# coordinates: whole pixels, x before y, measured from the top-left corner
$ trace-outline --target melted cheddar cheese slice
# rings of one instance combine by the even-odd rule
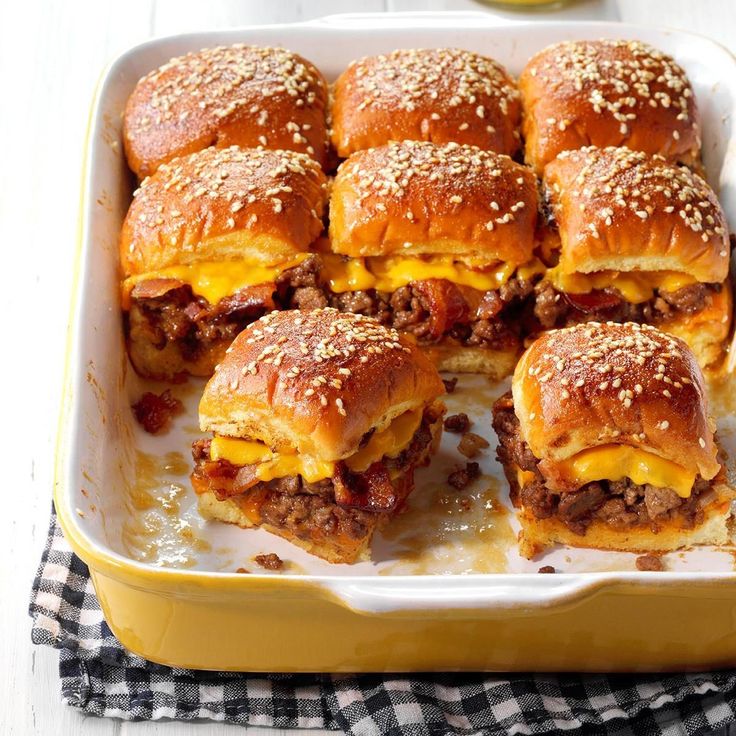
[[[637,485],[650,484],[654,486],[672,488],[682,499],[690,496],[696,473],[681,466],[647,451],[632,447],[620,445],[605,445],[580,452],[562,464],[564,475],[581,485],[598,480],[607,480],[616,481],[628,477]]]
[[[391,293],[415,280],[443,279],[482,291],[496,289],[508,281],[515,272],[522,278],[528,279],[546,270],[538,258],[517,268],[510,264],[500,264],[490,268],[475,269],[454,261],[451,256],[438,256],[426,258],[393,256],[384,258],[346,258],[330,253],[321,255],[323,267],[322,273],[333,292],[340,293],[351,291],[374,289]],[[129,309],[130,293],[135,285],[143,281],[157,279],[177,279],[190,285],[193,293],[213,304],[245,287],[274,282],[284,271],[300,264],[309,254],[304,252],[281,264],[266,266],[249,261],[203,262],[171,267],[129,277],[123,282],[123,307]]]
[[[123,282],[123,304],[128,308],[130,292],[138,282],[155,279],[177,279],[190,285],[194,294],[204,297],[210,304],[216,304],[222,299],[246,287],[275,281],[283,271],[298,265],[309,256],[308,252],[297,255],[285,262],[277,265],[267,266],[249,261],[202,262],[166,268],[129,277]]]
[[[521,279],[545,272],[545,266],[537,259],[518,267],[511,264],[501,264],[488,268],[473,268],[454,260],[452,256],[410,257],[396,256],[346,259],[334,254],[323,254],[324,272],[333,292],[340,293],[348,291],[374,289],[387,292],[393,292],[413,281],[432,279],[443,279],[482,291],[497,289],[509,280],[516,271]]]
[[[564,273],[559,266],[547,272],[547,278],[558,291],[572,294],[583,293],[609,288],[616,288],[625,300],[631,303],[641,303],[649,300],[653,297],[655,288],[671,292],[696,282],[696,279],[688,274],[668,271],[654,272],[627,272],[605,271],[593,273]]]
[[[263,443],[256,441],[216,436],[211,440],[210,455],[212,460],[226,460],[235,465],[257,464],[256,477],[262,481],[299,474],[310,484],[334,475],[334,463],[317,458],[308,454],[291,452],[274,452]],[[418,410],[405,413],[398,417],[383,431],[374,433],[366,445],[344,461],[353,472],[364,472],[372,464],[385,456],[394,457],[400,454],[410,443],[421,421],[422,411]]]

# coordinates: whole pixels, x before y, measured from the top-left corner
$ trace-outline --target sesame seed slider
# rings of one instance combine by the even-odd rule
[[[212,146],[225,147],[234,146],[292,150],[308,154],[324,166],[327,152],[326,108],[328,95],[326,82],[317,68],[300,56],[285,49],[236,45],[206,49],[173,59],[144,77],[138,82],[126,105],[123,122],[124,145],[129,166],[140,178],[152,174],[163,162]]]
[[[693,90],[683,69],[669,56],[641,42],[626,40],[598,40],[594,41],[570,41],[554,44],[535,55],[527,64],[519,80],[523,109],[522,133],[525,137],[525,160],[540,176],[545,165],[561,152],[586,146],[623,146],[653,154],[661,154],[671,161],[693,166],[699,165],[701,144],[699,117]]]
[[[334,182],[330,202],[330,246],[333,258],[326,257],[327,267],[336,269],[336,276],[329,278],[332,290],[342,294],[346,302],[355,302],[354,294],[370,295],[372,311],[400,330],[412,333],[443,370],[485,372],[498,378],[510,373],[520,348],[518,315],[543,267],[535,255],[538,200],[536,180],[531,170],[500,154],[465,145],[405,141],[355,153],[340,166]],[[348,268],[350,279],[340,275]]]
[[[713,423],[709,415],[702,374],[694,356],[684,342],[647,325],[593,322],[543,334],[523,355],[514,373],[511,392],[495,402],[493,424],[500,440],[497,455],[504,468],[522,527],[519,547],[527,558],[554,544],[639,552],[667,551],[697,544],[726,544],[731,502],[736,496],[719,461]]]
[[[199,406],[200,428],[214,433],[214,438],[193,443],[195,465],[192,480],[203,516],[247,527],[257,526],[281,536],[330,562],[349,563],[370,557],[369,547],[374,531],[396,514],[413,488],[415,467],[427,464],[439,441],[444,407],[436,400],[445,390],[436,369],[420,351],[396,332],[368,317],[325,310],[272,312],[251,325],[237,337],[206,387]]]
[[[122,299],[127,320],[129,350],[134,367],[145,376],[170,379],[183,372],[208,376],[235,335],[248,323],[272,309],[291,307],[289,279],[310,256],[307,250],[323,229],[322,217],[326,199],[326,179],[318,164],[304,153],[235,148],[209,148],[163,165],[139,186],[124,222],[120,242],[120,257],[123,274]]]
[[[462,49],[401,49],[388,54],[368,57],[352,62],[335,82],[332,109],[332,142],[340,157],[346,157],[357,151],[401,140],[421,140],[444,143],[453,141],[512,155],[519,151],[519,128],[521,110],[518,91],[513,80],[502,66],[492,59]]]
[[[730,249],[725,216],[714,192],[702,178],[687,168],[667,163],[663,158],[621,148],[586,148],[562,153],[544,169],[544,191],[559,232],[559,262],[537,286],[535,312],[543,328],[560,327],[589,319],[646,322],[683,338],[695,352],[702,367],[716,364],[722,357],[731,322],[732,302],[728,278]]]

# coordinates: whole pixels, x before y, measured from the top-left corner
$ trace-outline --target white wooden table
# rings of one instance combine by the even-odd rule
[[[0,0],[0,230],[4,268],[0,295],[3,339],[0,351],[1,386],[6,387],[1,434],[6,460],[0,521],[0,734],[59,734],[70,735],[149,734],[212,736],[235,732],[235,727],[209,723],[129,723],[85,717],[71,708],[61,707],[56,652],[30,645],[27,596],[45,538],[50,504],[53,451],[77,215],[81,148],[92,89],[105,63],[122,49],[157,35],[252,24],[298,21],[338,12],[462,9],[506,13],[471,0],[205,0],[16,0]],[[678,27],[705,34],[736,51],[736,7],[733,0],[582,0],[556,13],[536,13],[537,17],[616,19]],[[250,732],[272,732],[254,728]]]

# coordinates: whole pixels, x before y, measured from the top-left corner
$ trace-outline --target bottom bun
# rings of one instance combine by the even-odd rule
[[[522,529],[519,536],[519,549],[522,556],[531,559],[549,547],[558,544],[574,547],[614,551],[632,552],[640,554],[669,552],[698,545],[722,545],[731,542],[729,523],[731,516],[731,504],[736,496],[736,491],[725,484],[720,476],[704,509],[703,521],[691,529],[675,523],[663,525],[657,533],[644,526],[628,529],[616,529],[600,520],[594,520],[588,527],[584,535],[575,534],[559,518],[536,519],[528,509],[519,509],[518,514]]]
[[[468,347],[446,344],[421,346],[423,351],[435,364],[440,371],[460,373],[475,373],[486,374],[493,380],[501,380],[513,372],[519,353],[517,349],[498,350],[476,347]]]
[[[314,555],[333,563],[351,563],[370,560],[370,543],[380,518],[376,514],[376,522],[361,539],[352,544],[347,544],[345,539],[336,540],[328,537],[306,540],[297,537],[293,532],[266,524],[254,525],[241,506],[237,497],[219,501],[213,492],[206,492],[198,495],[198,511],[206,519],[239,525],[242,529],[257,527],[282,538]]]
[[[727,280],[718,294],[713,297],[710,305],[692,314],[679,313],[675,318],[657,322],[656,327],[685,341],[694,353],[702,369],[713,369],[719,366],[726,354],[726,345],[731,329],[733,304],[731,283]]]

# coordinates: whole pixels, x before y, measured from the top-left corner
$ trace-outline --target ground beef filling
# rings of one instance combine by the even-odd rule
[[[363,473],[351,473],[344,463],[337,463],[334,477],[308,484],[301,476],[289,476],[266,481],[253,482],[255,466],[237,466],[223,460],[210,461],[210,440],[199,440],[192,444],[195,464],[192,481],[197,493],[212,491],[220,501],[229,498],[254,498],[258,500],[259,513],[263,523],[290,530],[299,538],[308,539],[316,534],[327,536],[342,534],[352,539],[361,539],[374,528],[377,514],[388,514],[397,510],[410,491],[413,483],[412,471],[425,460],[432,439],[431,426],[441,417],[429,407],[409,446],[395,458],[385,457]]]
[[[502,349],[518,347],[520,341],[520,321],[518,317],[534,287],[533,281],[513,277],[497,290],[484,292],[460,286],[443,279],[432,279],[413,282],[391,293],[373,290],[333,293],[321,278],[319,259],[313,256],[296,267],[284,272],[278,282],[284,308],[310,309],[330,306],[341,310],[374,317],[384,324],[414,335],[420,344],[432,344],[449,337],[463,345]]]
[[[542,329],[559,328],[590,321],[602,321],[650,323],[655,324],[672,317],[677,313],[693,314],[710,305],[713,297],[721,291],[721,285],[697,283],[686,286],[674,292],[658,291],[652,299],[646,302],[635,304],[625,301],[615,288],[574,295],[559,293],[549,281],[541,280],[534,287],[534,316]]]
[[[275,286],[271,284],[263,284],[243,289],[213,305],[203,298],[195,295],[189,285],[175,282],[172,288],[166,288],[158,295],[150,296],[136,286],[131,293],[132,307],[138,309],[142,314],[150,342],[161,350],[169,343],[175,343],[186,360],[196,360],[202,351],[216,344],[232,341],[247,325],[275,308],[274,294]]]
[[[514,412],[510,392],[496,401],[493,410],[493,425],[499,439],[497,454],[511,485],[515,503],[531,511],[537,519],[556,517],[563,521],[574,533],[584,535],[588,526],[597,519],[619,530],[645,525],[656,533],[664,522],[676,520],[686,528],[692,528],[703,520],[701,501],[710,488],[710,482],[697,477],[690,498],[682,499],[672,489],[656,487],[648,484],[638,485],[629,480],[591,482],[572,492],[558,492],[548,489],[537,466],[538,462],[521,436],[519,422]],[[535,474],[534,479],[519,489],[517,481],[517,468]]]

